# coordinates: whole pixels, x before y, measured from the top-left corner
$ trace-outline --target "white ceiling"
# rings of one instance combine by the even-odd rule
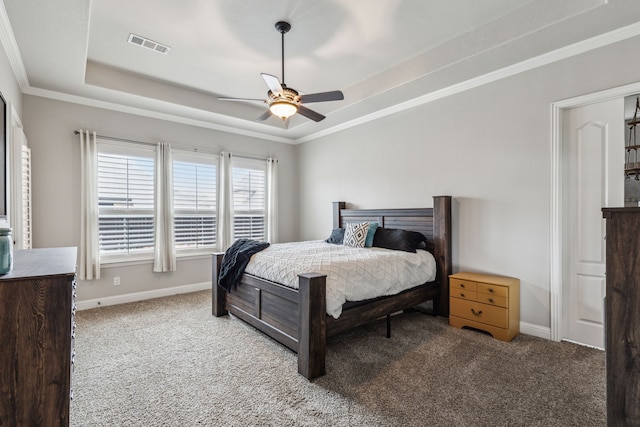
[[[288,142],[300,142],[365,119],[466,82],[639,21],[640,11],[637,0],[375,0],[55,0],[3,0],[25,73],[24,92],[153,116]],[[287,85],[305,93],[342,89],[346,100],[306,105],[328,117],[318,124],[296,114],[286,131],[274,116],[261,124],[254,121],[267,107],[261,103],[217,101],[217,96],[266,98],[267,87],[260,76],[262,72],[280,76],[280,35],[273,26],[279,19],[289,21],[293,27],[285,37],[285,75]],[[130,32],[172,47],[170,53],[164,55],[127,43]]]

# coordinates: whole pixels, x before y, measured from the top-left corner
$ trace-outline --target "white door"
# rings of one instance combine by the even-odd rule
[[[564,167],[563,250],[562,339],[604,349],[605,246],[605,224],[601,211],[602,207],[624,206],[624,99],[619,99],[566,110],[563,115]]]

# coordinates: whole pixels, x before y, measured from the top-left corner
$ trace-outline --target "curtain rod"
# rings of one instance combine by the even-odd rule
[[[155,143],[140,141],[133,140],[121,138],[112,137],[96,134],[96,137],[102,139],[121,142],[127,142],[137,144],[151,145],[153,146],[157,145]],[[74,134],[79,136],[80,132],[80,131],[75,129]]]
[[[156,143],[141,141],[133,140],[122,138],[112,137],[96,134],[96,137],[101,139],[119,142],[126,142],[135,144],[139,144],[156,146]],[[253,156],[241,155],[234,155],[235,157],[251,159],[265,161],[268,159]],[[187,151],[191,151],[203,153],[210,154],[218,155],[220,153],[216,153],[200,150],[196,148],[192,148],[190,149],[184,149]],[[80,130],[74,130],[75,136],[80,134]]]

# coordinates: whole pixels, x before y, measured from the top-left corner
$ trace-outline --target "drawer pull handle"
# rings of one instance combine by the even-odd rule
[[[465,287],[465,285],[464,284],[460,284],[460,287],[464,289]]]
[[[465,296],[465,294],[464,293],[460,293],[460,296],[464,298]]]
[[[490,297],[488,301],[491,303],[494,303],[494,300],[491,298]]]
[[[495,291],[491,288],[490,288],[487,290],[491,293],[492,293]]]
[[[480,316],[482,314],[482,310],[480,310],[476,312],[474,308],[471,308],[471,312],[476,316]]]

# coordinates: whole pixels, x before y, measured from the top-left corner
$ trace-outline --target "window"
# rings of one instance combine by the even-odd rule
[[[99,142],[98,147],[98,166],[99,246],[101,255],[154,254],[154,165],[155,149],[149,149]]]
[[[235,239],[246,238],[258,240],[265,240],[266,183],[266,163],[263,161],[239,158],[234,157],[232,165],[232,176],[234,219],[233,223]]]
[[[210,249],[216,245],[216,233],[217,217],[216,213],[217,199],[217,156],[189,153],[174,150],[173,157],[174,226],[176,251]]]
[[[31,225],[32,221],[31,176],[31,150],[26,145],[22,145],[21,156],[21,195],[21,208],[22,216],[21,220],[22,228],[22,248],[29,249],[32,247],[32,234]]]
[[[9,182],[12,184],[11,193],[11,211],[10,220],[13,231],[14,245],[14,249],[30,249],[32,246],[32,216],[31,193],[31,151],[27,144],[27,140],[22,127],[14,126],[11,133],[12,139],[11,144],[12,162],[11,166],[12,176]]]
[[[108,263],[154,259],[156,263],[160,254],[169,253],[172,264],[174,255],[191,255],[209,253],[220,244],[218,234],[227,236],[233,232],[236,239],[246,238],[265,241],[267,237],[267,161],[233,157],[231,161],[231,178],[226,191],[232,190],[231,203],[234,212],[232,218],[224,216],[225,224],[230,223],[232,230],[222,229],[222,214],[218,210],[219,173],[220,155],[180,150],[171,150],[172,168],[170,179],[173,187],[171,205],[172,209],[175,251],[155,253],[155,237],[161,230],[154,230],[156,220],[163,217],[156,214],[155,199],[157,189],[155,183],[157,170],[160,166],[156,164],[156,147],[151,145],[114,142],[99,137],[97,147],[98,248],[101,262]],[[166,245],[164,238],[159,238],[157,243]],[[174,248],[162,247],[159,251]]]

